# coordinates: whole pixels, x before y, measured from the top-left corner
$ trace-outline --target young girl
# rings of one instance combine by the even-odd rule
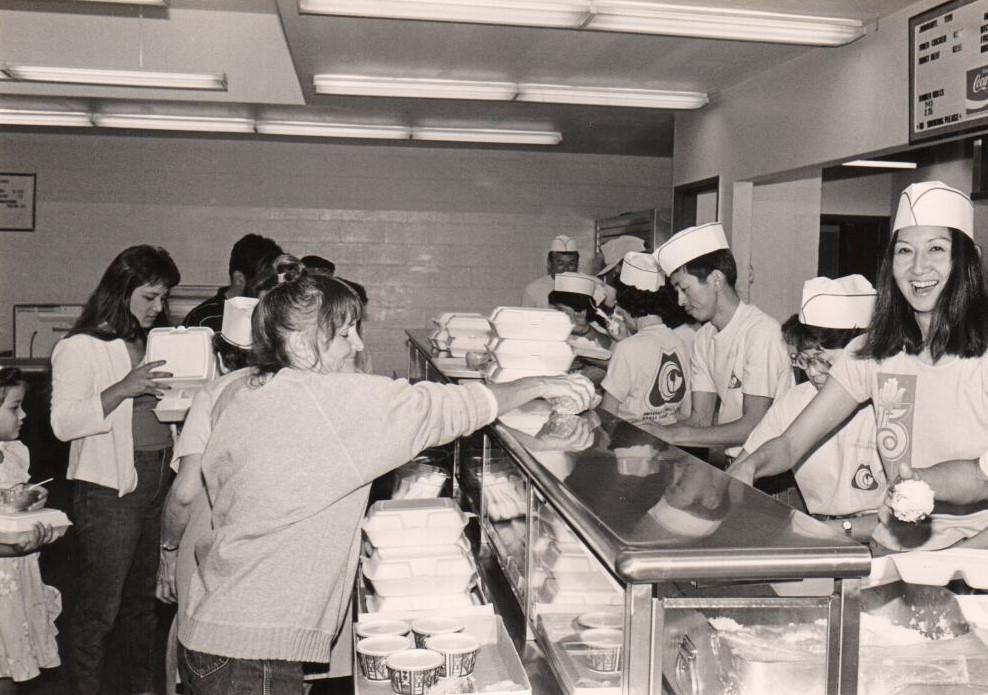
[[[54,668],[60,664],[55,636],[57,632],[53,622],[61,611],[61,597],[57,590],[42,583],[36,550],[53,539],[51,527],[38,524],[28,541],[14,545],[0,543],[0,694],[15,693],[14,683],[38,677],[40,668]],[[19,487],[29,480],[29,451],[17,438],[25,415],[22,405],[27,385],[18,369],[0,369],[0,490]],[[43,506],[43,497],[35,506]]]

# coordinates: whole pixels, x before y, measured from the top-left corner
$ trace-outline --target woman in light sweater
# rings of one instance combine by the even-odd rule
[[[74,480],[72,514],[79,545],[79,597],[71,627],[70,660],[74,691],[80,695],[99,694],[107,636],[115,627],[120,631],[126,679],[131,693],[153,693],[151,652],[155,621],[154,596],[162,505],[171,480],[171,431],[156,419],[153,409],[164,386],[154,379],[171,375],[157,370],[164,362],[143,363],[147,330],[157,325],[167,325],[167,294],[181,279],[177,268],[165,249],[144,245],[125,249],[111,262],[72,330],[56,345],[52,357],[52,429],[59,439],[71,442],[67,478]]]
[[[445,443],[491,422],[499,414],[538,397],[565,397],[584,410],[594,397],[591,383],[580,377],[533,378],[489,387],[479,384],[443,385],[340,372],[364,346],[355,325],[361,317],[361,302],[351,287],[333,278],[300,272],[271,291],[259,304],[253,316],[253,360],[259,376],[236,393],[217,418],[201,466],[212,504],[213,531],[196,545],[199,569],[192,579],[186,615],[179,633],[181,674],[194,695],[232,692],[282,694],[302,692],[302,662],[327,662],[346,612],[356,573],[362,520],[372,479],[404,463],[426,447]]]

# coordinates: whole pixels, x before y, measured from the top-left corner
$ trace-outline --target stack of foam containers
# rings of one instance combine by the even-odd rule
[[[592,556],[572,532],[553,514],[549,513],[540,519],[542,535],[535,547],[536,568],[536,582],[540,587],[537,595],[540,603],[585,606],[618,606],[624,598],[621,589],[610,577],[599,560]]]
[[[495,359],[486,367],[486,376],[493,383],[507,382],[528,376],[548,376],[565,374],[574,360],[574,353],[567,341],[573,327],[568,316],[558,310],[515,307],[497,307],[488,318],[495,335],[487,347]]]
[[[369,551],[362,561],[363,576],[370,582],[373,592],[366,600],[369,612],[401,612],[438,609],[444,610],[466,608],[474,605],[471,593],[476,571],[469,554],[469,542],[462,536],[468,518],[451,498],[378,501],[372,505],[362,525],[369,544]]]
[[[440,350],[448,351],[452,357],[463,357],[469,352],[484,352],[492,336],[491,327],[487,318],[478,313],[466,313],[446,312],[432,320],[437,327],[431,336],[431,341]]]

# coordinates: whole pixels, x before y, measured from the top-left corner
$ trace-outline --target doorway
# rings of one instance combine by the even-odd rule
[[[833,278],[842,277],[851,274],[861,274],[873,284],[876,280],[879,265],[890,238],[890,217],[884,216],[844,215],[826,214],[821,216],[818,261],[818,275]]]

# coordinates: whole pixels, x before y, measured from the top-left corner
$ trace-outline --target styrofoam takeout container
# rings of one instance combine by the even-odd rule
[[[451,545],[457,543],[467,523],[467,517],[451,498],[386,500],[374,503],[363,522],[362,526],[372,545],[379,548],[413,545]]]
[[[207,327],[180,327],[176,328],[154,328],[148,333],[146,349],[146,362],[166,361],[157,371],[172,373],[171,377],[159,379],[161,383],[170,387],[154,409],[155,414],[161,422],[178,422],[184,418],[196,393],[216,376],[216,361],[212,346],[213,331]]]
[[[39,510],[4,513],[0,513],[0,543],[11,544],[20,543],[29,539],[33,531],[34,525],[39,522],[52,525],[54,538],[60,538],[72,524],[64,512],[54,509],[44,508]]]
[[[547,309],[512,307],[497,307],[491,314],[489,320],[499,338],[548,341],[566,341],[572,330],[572,323],[566,313],[553,309]]]
[[[363,562],[363,574],[372,582],[375,592],[382,597],[463,592],[467,590],[474,575],[474,567],[466,557],[461,554],[457,556],[412,558],[386,561],[374,556]]]
[[[486,379],[492,383],[506,383],[527,377],[556,376],[564,375],[566,371],[551,370],[507,369],[502,367],[495,361],[488,364],[484,370],[484,375]]]
[[[476,318],[482,318],[487,319],[482,314],[475,312],[442,312],[431,320],[438,328],[445,328],[451,319],[455,317]]]
[[[560,341],[523,340],[499,338],[492,341],[488,346],[499,366],[506,369],[524,369],[557,372],[564,372],[569,369],[574,359],[574,352],[567,342]]]

